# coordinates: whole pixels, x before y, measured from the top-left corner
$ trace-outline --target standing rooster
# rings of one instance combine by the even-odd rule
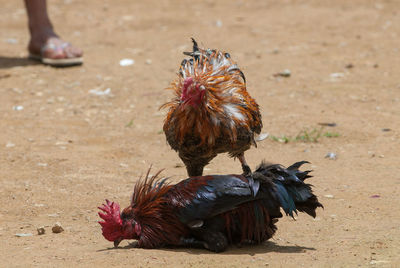
[[[168,185],[165,179],[156,179],[160,172],[150,177],[148,172],[145,179],[140,181],[136,184],[130,205],[121,212],[118,204],[107,200],[100,209],[99,215],[104,221],[99,222],[102,227],[103,236],[117,247],[123,239],[134,239],[138,240],[137,246],[143,248],[156,248],[168,245],[204,248],[216,252],[224,251],[229,244],[236,243],[258,244],[272,237],[277,228],[275,224],[282,215],[279,208],[283,208],[286,214],[291,216],[298,211],[304,212],[315,217],[317,207],[322,207],[317,198],[312,192],[310,185],[304,183],[310,171],[299,171],[298,169],[305,161],[294,164],[286,169],[279,165],[268,165],[263,162],[251,176],[235,175],[222,175],[204,176],[189,178],[174,185]]]
[[[189,176],[202,176],[204,167],[218,154],[228,152],[231,157],[236,157],[240,160],[244,174],[250,174],[251,171],[245,160],[244,153],[252,144],[256,146],[255,135],[260,133],[262,126],[261,116],[258,105],[252,97],[246,92],[245,76],[228,54],[220,51],[207,49],[200,49],[193,38],[193,52],[185,52],[190,58],[182,61],[179,71],[178,79],[173,82],[170,87],[175,93],[175,98],[161,107],[169,109],[165,121],[163,129],[165,133],[167,141],[174,150],[179,152],[180,157],[185,165]]]

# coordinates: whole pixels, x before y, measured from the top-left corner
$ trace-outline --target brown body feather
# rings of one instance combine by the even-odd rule
[[[181,223],[172,209],[172,208],[167,205],[169,201],[166,195],[172,186],[165,184],[158,187],[153,187],[160,182],[158,176],[161,171],[159,171],[153,176],[149,177],[149,171],[144,180],[138,182],[135,186],[131,201],[131,205],[123,210],[122,215],[128,215],[136,222],[140,224],[141,233],[138,242],[138,246],[144,248],[156,248],[168,244],[179,245],[180,239],[188,234],[188,228]]]
[[[193,58],[182,62],[177,80],[173,81],[168,89],[172,90],[175,96],[172,101],[166,103],[161,107],[168,109],[163,129],[168,142],[173,149],[179,152],[179,155],[188,168],[189,176],[200,176],[205,165],[219,153],[228,152],[231,157],[239,157],[255,143],[255,135],[260,133],[262,127],[261,116],[258,104],[247,92],[243,74],[227,53],[219,51],[198,49],[192,53]],[[194,84],[205,87],[205,94],[199,106],[186,105],[182,100],[182,90],[188,77],[193,78]]]
[[[192,203],[196,197],[200,188],[206,185],[208,181],[216,179],[214,176],[208,176],[194,177],[180,183],[173,185],[169,185],[162,182],[158,177],[161,171],[150,177],[148,172],[144,180],[140,180],[135,186],[131,205],[126,208],[122,211],[122,218],[130,218],[140,225],[141,234],[138,238],[138,247],[145,248],[156,248],[167,245],[182,245],[182,238],[193,236],[193,230],[179,218],[178,213],[179,209],[184,208]],[[250,202],[244,203],[236,208],[211,218],[203,224],[208,226],[219,225],[228,239],[229,243],[260,243],[272,237],[276,230],[276,227],[270,218],[278,218],[282,216],[277,205],[274,211],[268,211],[259,199]],[[248,179],[243,176],[233,175],[247,183]]]

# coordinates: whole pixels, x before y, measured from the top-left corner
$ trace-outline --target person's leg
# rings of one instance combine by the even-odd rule
[[[25,0],[25,4],[28,16],[30,34],[31,38],[28,47],[29,52],[34,55],[40,55],[47,58],[54,59],[77,58],[81,57],[83,53],[82,53],[81,49],[68,45],[55,33],[47,12],[47,5],[46,0]]]

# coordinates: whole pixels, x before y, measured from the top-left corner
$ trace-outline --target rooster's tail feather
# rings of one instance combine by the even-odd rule
[[[293,213],[297,213],[297,211],[304,212],[315,218],[316,216],[316,207],[324,207],[318,200],[317,196],[314,195],[310,184],[303,183],[306,179],[312,177],[310,174],[311,170],[301,171],[299,169],[302,165],[310,162],[304,161],[297,162],[287,168],[276,164],[268,164],[263,162],[259,165],[254,173],[258,177],[263,177],[271,183],[271,181],[274,187],[269,187],[270,191],[278,198],[280,205],[287,215],[294,216]]]

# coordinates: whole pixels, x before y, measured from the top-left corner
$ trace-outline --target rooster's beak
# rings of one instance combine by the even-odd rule
[[[114,247],[117,248],[120,243],[123,239],[122,238],[118,238],[118,239],[114,241]]]

